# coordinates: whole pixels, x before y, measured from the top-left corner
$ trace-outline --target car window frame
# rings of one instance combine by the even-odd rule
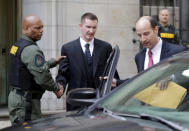
[[[172,63],[176,61],[177,60],[181,62],[182,64],[182,62],[187,63],[189,62],[189,52],[187,51],[184,52],[179,55],[178,54],[170,58],[164,60],[154,66],[153,67],[146,70],[138,74],[132,78],[128,81],[127,81],[122,84],[109,94],[107,95],[109,96],[105,96],[107,97],[103,99],[99,105],[100,107],[105,108],[106,108],[106,106],[102,106],[103,103],[106,98],[109,99],[107,98],[116,92],[117,91],[121,89],[119,88],[123,88],[128,84],[142,75],[147,72],[150,72],[157,69],[156,67],[158,66],[159,67],[163,66],[165,64]],[[114,102],[110,100],[112,104]],[[142,91],[145,87],[141,89]],[[127,98],[129,99],[132,97]],[[110,110],[113,112],[115,111]],[[108,108],[107,108],[108,110],[110,109]]]
[[[106,65],[105,68],[103,75],[103,76],[107,76],[108,79],[106,80],[102,80],[100,86],[101,89],[102,87],[102,91],[103,90],[101,95],[102,95],[95,103],[88,107],[84,114],[87,115],[89,115],[91,111],[92,112],[97,106],[98,108],[99,103],[105,98],[106,98],[111,91],[112,93],[111,89],[112,85],[112,81],[114,77],[114,75],[116,71],[117,65],[119,58],[120,54],[120,50],[118,45],[116,45],[113,49],[110,55]]]

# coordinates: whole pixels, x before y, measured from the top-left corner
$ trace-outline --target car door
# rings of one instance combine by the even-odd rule
[[[104,96],[111,91],[112,87],[111,84],[112,86],[112,81],[114,77],[115,72],[117,67],[117,65],[119,58],[120,54],[120,50],[118,46],[116,45],[113,49],[110,55],[108,60],[107,61],[103,75],[103,76],[107,76],[109,78],[106,80],[102,80],[99,87],[100,91],[100,97],[103,97]]]
[[[112,80],[113,80],[117,65],[118,59],[119,59],[120,51],[118,46],[115,46],[112,51],[106,63],[104,71],[102,76],[107,76],[108,78],[109,79],[104,79],[100,81],[99,87],[97,89],[91,88],[77,88],[72,90],[68,92],[66,100],[67,99],[68,104],[80,106],[87,107],[94,103],[111,91],[112,87]]]

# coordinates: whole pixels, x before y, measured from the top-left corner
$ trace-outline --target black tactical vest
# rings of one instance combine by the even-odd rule
[[[13,44],[10,51],[11,58],[10,63],[10,74],[9,79],[10,85],[17,88],[22,90],[23,91],[44,91],[41,87],[41,86],[36,83],[33,76],[28,70],[24,63],[22,63],[21,58],[21,54],[24,48],[28,46],[33,45],[32,42],[29,41],[21,38],[21,39],[18,40],[17,43]]]
[[[160,36],[161,38],[169,43],[179,44],[177,40],[176,35],[175,27],[173,25],[169,25],[165,27],[163,27],[160,25],[159,24],[158,34],[159,38]]]

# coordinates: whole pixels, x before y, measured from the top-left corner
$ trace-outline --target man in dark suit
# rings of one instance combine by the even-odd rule
[[[185,50],[186,48],[182,46],[169,43],[168,43],[164,41],[160,38],[158,36],[158,26],[157,22],[153,17],[149,16],[142,16],[136,23],[136,32],[139,38],[140,42],[144,47],[135,57],[135,61],[137,68],[138,72],[140,72],[159,62],[164,59],[169,57],[175,54]],[[118,80],[114,79],[112,83],[112,86],[116,86],[119,85],[129,79],[123,80]],[[151,59],[149,59],[149,52],[151,52]],[[163,86],[162,88],[164,88]]]
[[[62,46],[61,54],[66,56],[66,59],[62,60],[60,63],[58,74],[55,80],[65,88],[68,83],[68,91],[77,88],[84,88],[86,87],[97,88],[99,83],[99,77],[103,75],[102,74],[104,70],[106,62],[112,50],[112,48],[110,44],[104,41],[94,38],[97,28],[98,20],[97,16],[91,13],[84,13],[81,18],[81,22],[79,25],[81,32],[81,36],[77,39],[73,41],[67,43]],[[67,111],[74,110],[78,108],[79,107],[72,106],[67,103]]]
[[[160,38],[158,36],[158,27],[157,23],[155,19],[149,16],[142,16],[136,23],[136,32],[139,37],[141,43],[145,48],[138,53],[135,57],[135,61],[137,66],[138,72],[140,72],[148,68],[149,68],[149,63],[151,62],[150,66],[152,66],[154,64],[158,63],[162,60],[171,56],[175,54],[185,50],[186,48],[182,46],[178,45],[171,44],[164,41]],[[151,58],[150,56],[149,54],[151,54]]]

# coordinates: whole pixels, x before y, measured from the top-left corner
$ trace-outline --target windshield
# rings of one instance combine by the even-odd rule
[[[127,113],[140,115],[141,114],[147,114],[155,116],[159,116],[166,119],[179,122],[189,122],[189,95],[187,94],[187,90],[189,87],[189,58],[187,56],[181,56],[183,57],[174,58],[164,61],[160,64],[140,74],[136,77],[132,79],[129,83],[124,86],[122,85],[102,102],[100,105],[101,106],[116,113],[129,114]],[[165,89],[160,89],[160,84],[167,81],[168,84]]]

